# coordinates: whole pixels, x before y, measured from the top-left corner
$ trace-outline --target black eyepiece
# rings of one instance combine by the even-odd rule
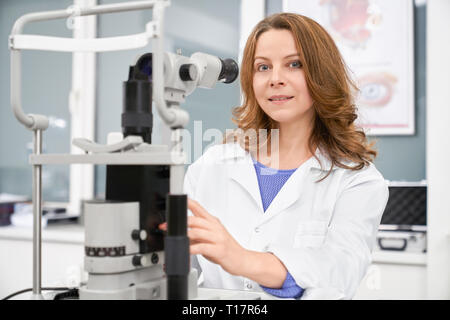
[[[146,53],[139,58],[135,66],[134,71],[134,77],[132,78],[136,79],[152,81],[152,53]]]
[[[151,138],[153,122],[152,109],[152,53],[146,53],[140,57],[135,65],[130,66],[128,80],[123,83],[123,102],[122,125],[122,130],[125,137],[129,135],[140,135],[146,143],[151,143]]]
[[[238,77],[239,73],[239,68],[237,63],[232,59],[226,59],[224,60],[220,59],[222,63],[222,67],[218,80],[219,81],[226,83],[231,83]]]

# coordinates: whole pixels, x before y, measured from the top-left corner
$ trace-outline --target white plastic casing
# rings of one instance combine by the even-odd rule
[[[97,202],[93,201],[85,203],[84,211],[85,217],[85,247],[98,248],[109,248],[125,246],[125,255],[135,254],[139,252],[139,241],[133,240],[131,234],[133,230],[139,230],[139,202],[105,202],[101,201]]]

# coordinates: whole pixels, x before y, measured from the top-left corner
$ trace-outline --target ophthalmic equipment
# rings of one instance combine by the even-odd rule
[[[11,54],[11,104],[16,118],[28,129],[34,132],[34,152],[30,157],[30,162],[33,167],[33,298],[41,299],[41,258],[42,166],[58,164],[85,164],[106,165],[106,191],[105,200],[87,201],[84,206],[85,248],[84,266],[89,275],[87,283],[78,288],[80,299],[189,299],[197,297],[197,276],[189,267],[189,240],[187,236],[187,197],[183,192],[184,168],[186,157],[181,146],[181,130],[189,120],[188,113],[180,107],[187,97],[198,87],[213,88],[217,82],[230,83],[236,79],[239,71],[236,62],[230,59],[223,59],[203,53],[196,53],[189,57],[163,52],[163,20],[165,8],[171,3],[167,0],[154,0],[119,3],[78,9],[77,15],[83,16],[134,10],[152,9],[154,19],[147,24],[145,33],[127,36],[95,39],[72,39],[22,34],[23,27],[30,22],[72,17],[73,12],[66,10],[33,13],[22,16],[16,21],[9,39]],[[130,66],[128,78],[123,84],[122,136],[113,143],[103,145],[81,138],[74,139],[73,144],[82,149],[84,154],[42,154],[42,132],[48,128],[48,118],[43,115],[23,113],[21,101],[21,50],[37,50],[75,52],[102,52],[133,49],[146,46],[151,38],[153,42],[152,52],[141,56]],[[152,145],[152,101],[160,117],[172,129],[172,145]],[[166,220],[168,224],[167,235],[159,231],[158,225]]]
[[[90,277],[87,286],[80,289],[80,298],[95,298],[97,294],[102,297],[150,299],[164,297],[166,287],[168,299],[185,299],[196,295],[197,279],[194,272],[189,275],[189,241],[186,235],[187,225],[187,196],[182,194],[181,175],[182,169],[178,159],[170,159],[169,156],[182,156],[181,143],[176,132],[183,126],[182,122],[172,126],[175,141],[172,150],[168,150],[166,146],[156,146],[151,144],[152,123],[152,70],[153,54],[149,53],[141,56],[129,70],[129,78],[123,85],[123,96],[122,131],[125,139],[114,145],[101,146],[83,139],[78,139],[73,142],[85,151],[94,153],[117,152],[149,157],[164,156],[168,157],[159,164],[145,165],[107,165],[106,186],[106,201],[85,203],[86,253],[85,265]],[[174,54],[164,53],[164,100],[173,108],[177,108],[196,87],[212,88],[217,81],[229,83],[235,80],[238,75],[238,65],[231,59],[222,60],[216,57],[202,53],[195,53],[190,58]],[[157,226],[168,220],[168,233],[164,236]],[[165,264],[166,277],[163,277],[163,264]]]

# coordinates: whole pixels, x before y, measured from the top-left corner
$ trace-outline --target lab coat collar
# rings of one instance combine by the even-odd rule
[[[319,148],[317,148],[315,152],[317,159],[313,156],[311,160],[312,160],[311,166],[309,167],[314,168],[323,171],[327,171],[331,170],[329,169],[334,170],[338,168],[334,165],[332,165],[332,163],[326,154]]]
[[[234,162],[230,163],[229,170],[229,177],[235,181],[243,187],[250,195],[255,202],[257,206],[262,213],[263,209],[262,204],[257,177],[252,158],[248,153],[233,158]]]
[[[260,223],[263,224],[282,211],[292,205],[301,198],[302,192],[305,185],[303,182],[305,182],[304,176],[309,174],[310,168],[315,168],[323,171],[331,169],[331,162],[317,148],[316,155],[320,162],[315,157],[311,157],[300,166],[291,176],[280,190],[266,211]],[[257,177],[254,166],[253,160],[250,154],[237,144],[234,146],[226,146],[222,155],[222,160],[233,160],[233,164],[230,168],[229,174],[230,178],[240,184],[252,197],[261,212],[263,212],[262,202]]]
[[[251,160],[251,155],[237,143],[227,144],[223,150],[222,156],[222,160],[235,160],[235,161],[244,159]],[[326,155],[320,148],[316,148],[315,154],[317,159],[313,156],[309,165],[310,168],[314,168],[323,171],[329,171],[330,169],[334,170],[337,169],[337,166],[332,166],[332,163]]]

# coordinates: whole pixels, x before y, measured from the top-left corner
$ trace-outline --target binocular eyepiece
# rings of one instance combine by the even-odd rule
[[[147,80],[152,81],[152,53],[148,53],[141,56],[138,60],[135,66],[130,67],[130,72],[132,68],[133,69],[129,76],[129,80],[133,78],[133,79],[138,80]],[[239,74],[239,69],[238,64],[234,60],[229,58],[225,59],[218,58],[221,65],[221,69],[217,81],[225,83],[231,83],[235,81]],[[189,65],[181,65],[179,71],[180,79],[184,81],[190,81],[195,80],[190,77],[184,75],[189,68],[184,68]]]
[[[152,80],[152,53],[146,53],[139,58],[135,65],[136,66],[130,66],[130,71],[128,81],[133,80],[131,79],[138,80],[147,80],[151,82]]]
[[[151,143],[151,136],[153,123],[152,106],[152,58],[152,53],[147,53],[139,57],[135,65],[130,66],[128,80],[123,83],[123,101],[122,128],[124,136],[133,135],[141,136],[145,142]],[[169,66],[164,65],[164,73],[170,73],[163,75],[169,79],[169,83],[165,83],[165,89],[171,88],[177,90],[185,91],[187,96],[196,87],[212,88],[215,82],[231,83],[236,80],[239,74],[239,68],[237,63],[232,59],[223,59],[209,55],[200,53],[196,53],[190,58],[172,55],[165,58],[173,60]],[[173,77],[176,73],[179,77]]]

